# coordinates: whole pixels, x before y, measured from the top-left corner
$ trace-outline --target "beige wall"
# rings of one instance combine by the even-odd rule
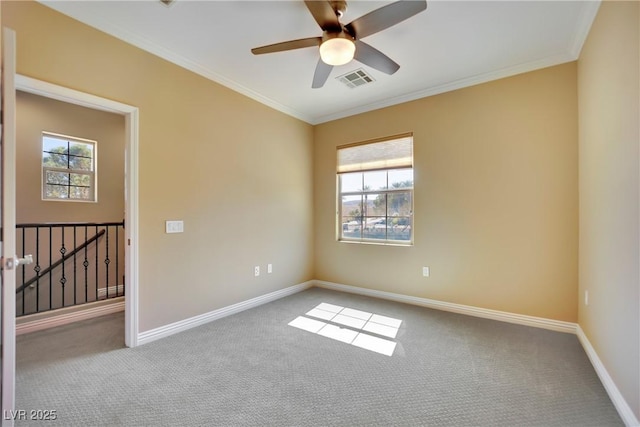
[[[2,2],[2,24],[17,31],[17,71],[21,74],[136,106],[140,109],[139,186],[140,281],[139,297],[140,333],[309,280],[313,277],[312,127],[161,59],[79,23],[34,2]],[[185,232],[181,234],[164,234],[164,220],[184,219]],[[274,273],[253,277],[253,265],[274,264]]]
[[[17,118],[16,177],[17,204],[16,213],[18,223],[37,222],[107,222],[120,222],[124,217],[124,117],[116,114],[95,110],[54,100],[18,91],[16,103]],[[98,203],[45,201],[42,200],[42,131],[78,137],[97,141],[98,165]]]
[[[580,198],[579,323],[635,415],[640,419],[640,296],[639,261],[640,257],[639,226],[639,186],[640,104],[639,37],[640,8],[638,2],[604,2],[601,6],[580,57],[578,65],[579,125],[579,192]],[[584,291],[589,291],[589,306],[584,304]]]
[[[577,138],[576,63],[562,65],[411,102],[319,125],[315,130],[316,279],[486,308],[573,322],[577,320]],[[413,248],[343,243],[336,242],[336,146],[404,132],[414,132],[415,213],[414,224],[415,243]],[[422,266],[430,266],[430,278],[422,277]]]

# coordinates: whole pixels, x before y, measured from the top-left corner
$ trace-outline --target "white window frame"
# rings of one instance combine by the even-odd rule
[[[41,196],[43,201],[66,202],[97,203],[98,199],[97,184],[97,141],[61,134],[45,131],[43,131],[41,138]],[[44,161],[45,150],[44,149],[44,137],[53,138],[66,141],[68,144],[72,142],[91,145],[93,149],[92,164],[92,170],[90,171],[67,168],[60,168],[45,166]],[[47,184],[46,177],[48,171],[89,176],[90,180],[89,188],[90,188],[91,199],[47,197],[46,188]],[[68,187],[73,186],[69,183]]]
[[[337,161],[338,167],[336,174],[336,192],[337,196],[336,225],[336,240],[340,242],[403,246],[413,246],[414,240],[414,191],[415,181],[411,187],[389,188],[382,189],[367,190],[363,182],[362,190],[356,191],[348,191],[342,192],[341,177],[343,174],[354,173],[363,173],[363,180],[365,173],[386,171],[388,176],[389,171],[396,171],[404,169],[410,169],[413,177],[414,168],[413,163],[413,155],[411,155],[410,164],[400,165],[390,164],[382,167],[376,166],[350,171],[340,172],[339,160]],[[343,214],[342,210],[343,206],[343,197],[348,196],[361,196],[374,195],[400,193],[406,193],[410,193],[411,202],[410,213],[407,217],[410,218],[410,236],[408,240],[389,239],[388,235],[384,238],[378,238],[364,237],[362,230],[362,220],[360,222],[361,236],[359,237],[344,236]],[[391,141],[403,138],[410,138],[413,151],[413,133],[399,135],[340,146],[337,147],[338,156],[341,149],[359,146],[370,145],[378,143]],[[384,222],[385,226],[385,233],[388,233],[388,226],[390,218],[388,210],[385,208]],[[362,219],[368,216],[362,212]],[[364,203],[362,207],[364,211]]]

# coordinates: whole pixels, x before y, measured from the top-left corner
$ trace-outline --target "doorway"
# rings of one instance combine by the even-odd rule
[[[126,289],[124,306],[125,316],[125,325],[124,338],[126,347],[135,347],[138,343],[138,196],[138,108],[114,101],[77,91],[24,76],[16,75],[16,90],[50,99],[101,111],[117,114],[124,117],[124,132],[125,136],[124,147],[125,156],[124,161],[124,212],[124,222],[126,226],[124,230],[124,277],[126,277]]]
[[[31,256],[33,263],[17,268],[16,311],[16,334],[34,331],[123,310],[126,279],[124,272],[124,117],[119,114],[89,108],[20,91],[16,91],[16,249],[19,257]]]

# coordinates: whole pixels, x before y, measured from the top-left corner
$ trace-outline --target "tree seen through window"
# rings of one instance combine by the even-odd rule
[[[95,200],[95,142],[74,139],[45,133],[43,137],[43,155],[42,159],[43,173],[43,198],[57,200],[74,200],[91,201]]]

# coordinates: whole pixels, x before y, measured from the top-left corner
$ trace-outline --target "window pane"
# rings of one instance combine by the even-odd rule
[[[389,184],[390,188],[413,188],[413,169],[409,168],[408,169],[390,170],[389,173]]]
[[[341,237],[361,238],[361,227],[363,211],[362,210],[362,195],[356,195],[354,196],[343,196],[341,209],[342,215],[341,222],[342,226],[341,231]]]
[[[367,217],[365,220],[365,227],[363,233],[363,238],[380,239],[386,239],[386,230],[387,226],[385,217]]]
[[[351,173],[347,174],[340,174],[340,189],[341,193],[350,192],[362,191],[362,173]]]
[[[47,184],[45,187],[45,198],[66,199],[69,197],[68,193],[69,187],[61,185],[54,185]]]
[[[68,156],[64,154],[43,153],[43,166],[49,167],[62,168],[68,168]]]
[[[386,194],[382,193],[383,194],[368,194],[364,196],[365,200],[365,216],[386,216]]]
[[[82,187],[70,187],[69,191],[70,193],[70,198],[72,199],[89,200],[94,200],[91,196],[90,188]]]
[[[69,174],[64,172],[46,171],[46,178],[45,182],[48,184],[69,185]]]
[[[43,151],[64,154],[68,154],[68,141],[49,136],[43,135]]]
[[[409,241],[411,238],[412,217],[394,217],[389,219],[389,225],[387,238],[392,240],[396,240]]]
[[[78,170],[91,171],[93,170],[93,163],[92,159],[88,158],[82,157],[69,156],[70,169]]]
[[[352,196],[343,196],[342,201],[341,211],[343,216],[355,217],[359,217],[363,215],[362,204],[362,195],[354,195]]]
[[[368,172],[364,173],[364,187],[365,191],[370,191],[383,190],[387,188],[387,171],[376,171],[374,172]]]
[[[389,217],[402,216],[410,216],[412,213],[412,202],[411,197],[412,193],[409,191],[404,191],[400,192],[395,192],[387,194],[387,214]]]
[[[91,178],[89,175],[79,174],[72,174],[74,173],[70,174],[70,184],[76,186],[89,187],[91,183]]]
[[[362,227],[360,221],[359,223],[359,219],[352,219],[343,223],[342,233],[342,237],[351,238],[358,238],[358,239],[362,237]]]
[[[93,146],[89,144],[73,142],[70,145],[70,165],[71,169],[93,171]]]
[[[93,146],[92,144],[76,142],[69,142],[69,153],[70,155],[86,157],[91,158],[93,157]]]

